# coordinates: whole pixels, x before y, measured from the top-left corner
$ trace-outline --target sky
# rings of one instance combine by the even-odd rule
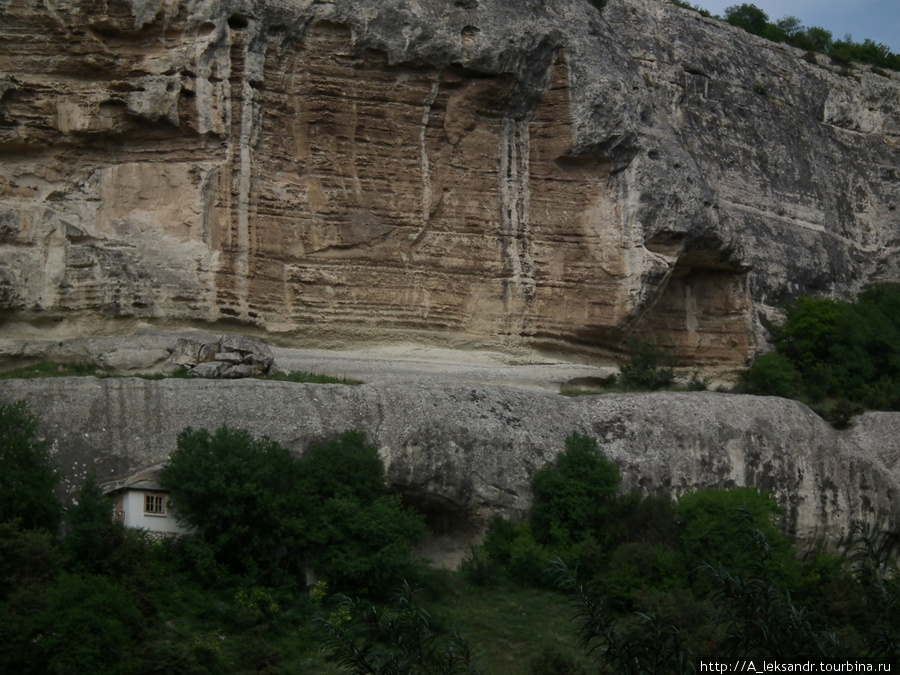
[[[891,48],[892,52],[900,54],[900,0],[750,0],[747,4],[753,4],[768,14],[770,23],[786,16],[796,16],[805,27],[822,27],[832,32],[835,39],[843,38],[848,32],[856,43],[870,38]],[[693,4],[724,17],[726,7],[743,4],[745,0],[689,0]]]

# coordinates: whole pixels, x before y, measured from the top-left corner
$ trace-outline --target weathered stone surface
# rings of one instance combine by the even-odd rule
[[[210,361],[202,363],[196,365],[189,370],[188,374],[193,377],[210,379],[223,378],[228,369],[228,365],[222,362],[216,361]]]
[[[797,293],[845,294],[878,276],[896,278],[900,225],[900,81],[854,66],[851,73],[660,0],[610,0],[602,14],[582,0],[376,1],[189,0],[56,3],[16,0],[0,5],[0,294],[7,340],[54,321],[66,337],[94,335],[128,319],[177,323],[233,321],[310,341],[412,339],[503,346],[523,343],[614,345],[632,331],[666,332],[690,358],[739,363],[763,335],[762,321]]]
[[[431,514],[433,522],[461,554],[494,513],[520,517],[530,508],[530,475],[562,449],[565,437],[574,431],[590,434],[622,468],[626,487],[677,494],[699,487],[752,485],[771,490],[786,508],[785,528],[808,546],[822,540],[839,547],[856,519],[868,520],[880,534],[900,531],[900,488],[897,466],[886,467],[875,447],[879,438],[898,438],[900,413],[865,415],[859,428],[839,433],[801,404],[781,399],[706,393],[622,395],[576,398],[499,386],[467,386],[431,381],[385,382],[354,387],[241,380],[235,381],[64,378],[4,381],[0,401],[26,400],[41,413],[40,433],[50,441],[69,490],[92,468],[101,480],[163,461],[175,447],[176,436],[185,426],[213,428],[226,424],[269,436],[301,456],[312,442],[332,437],[349,428],[363,429],[379,448],[392,486]]]
[[[214,359],[216,361],[220,361],[233,364],[239,364],[243,362],[244,358],[239,352],[221,352],[215,354]]]
[[[169,357],[173,364],[191,368],[201,362],[200,352],[204,345],[201,340],[194,338],[178,338]]]

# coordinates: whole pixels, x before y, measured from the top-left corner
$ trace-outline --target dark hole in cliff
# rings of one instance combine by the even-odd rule
[[[246,16],[239,14],[233,14],[228,18],[227,22],[229,27],[233,30],[243,30],[247,28],[249,24],[249,20]]]
[[[473,10],[478,8],[478,0],[455,0],[454,6],[458,8]]]
[[[465,537],[478,528],[469,510],[430,495],[412,494],[401,494],[401,499],[404,505],[414,509],[424,516],[427,533],[432,536],[447,537]]]

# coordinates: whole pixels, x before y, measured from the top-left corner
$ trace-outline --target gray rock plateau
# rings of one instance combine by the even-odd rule
[[[439,559],[452,562],[479,536],[492,514],[520,517],[530,509],[530,475],[562,449],[565,437],[574,431],[591,435],[622,468],[626,489],[677,494],[698,487],[751,485],[770,490],[787,509],[784,528],[808,548],[822,542],[840,549],[856,520],[866,520],[881,534],[900,531],[900,473],[896,464],[900,413],[864,414],[851,431],[837,432],[802,404],[782,399],[709,393],[613,395],[569,398],[548,392],[505,386],[455,383],[435,378],[376,382],[355,387],[248,380],[233,381],[58,378],[3,381],[0,400],[26,399],[42,417],[40,432],[50,443],[70,490],[91,469],[103,480],[165,461],[183,427],[217,428],[225,423],[271,437],[301,457],[311,442],[332,437],[351,427],[365,430],[385,461],[391,486],[429,514],[434,536],[430,553]]]
[[[665,333],[694,361],[741,363],[765,340],[765,321],[797,294],[850,295],[870,280],[898,278],[897,251],[900,244],[900,79],[859,66],[841,68],[660,0],[609,0],[602,13],[583,0],[109,0],[63,1],[16,0],[0,3],[0,304],[6,353],[10,341],[127,334],[140,320],[179,329],[218,322],[215,331],[251,330],[290,345],[403,340],[506,348],[520,344],[615,348],[629,333]]]

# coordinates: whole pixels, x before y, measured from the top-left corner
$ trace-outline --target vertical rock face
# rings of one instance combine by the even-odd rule
[[[530,342],[614,346],[633,331],[671,335],[686,358],[741,363],[762,335],[761,321],[776,305],[802,292],[851,293],[872,279],[897,277],[890,261],[899,246],[900,81],[855,68],[850,74],[660,0],[611,0],[602,13],[580,0],[336,1],[332,2],[99,0],[75,3],[10,0],[0,10],[0,302],[10,337],[53,320],[60,334],[113,330],[127,318],[173,322],[235,321],[308,339],[462,339],[497,345]]]

